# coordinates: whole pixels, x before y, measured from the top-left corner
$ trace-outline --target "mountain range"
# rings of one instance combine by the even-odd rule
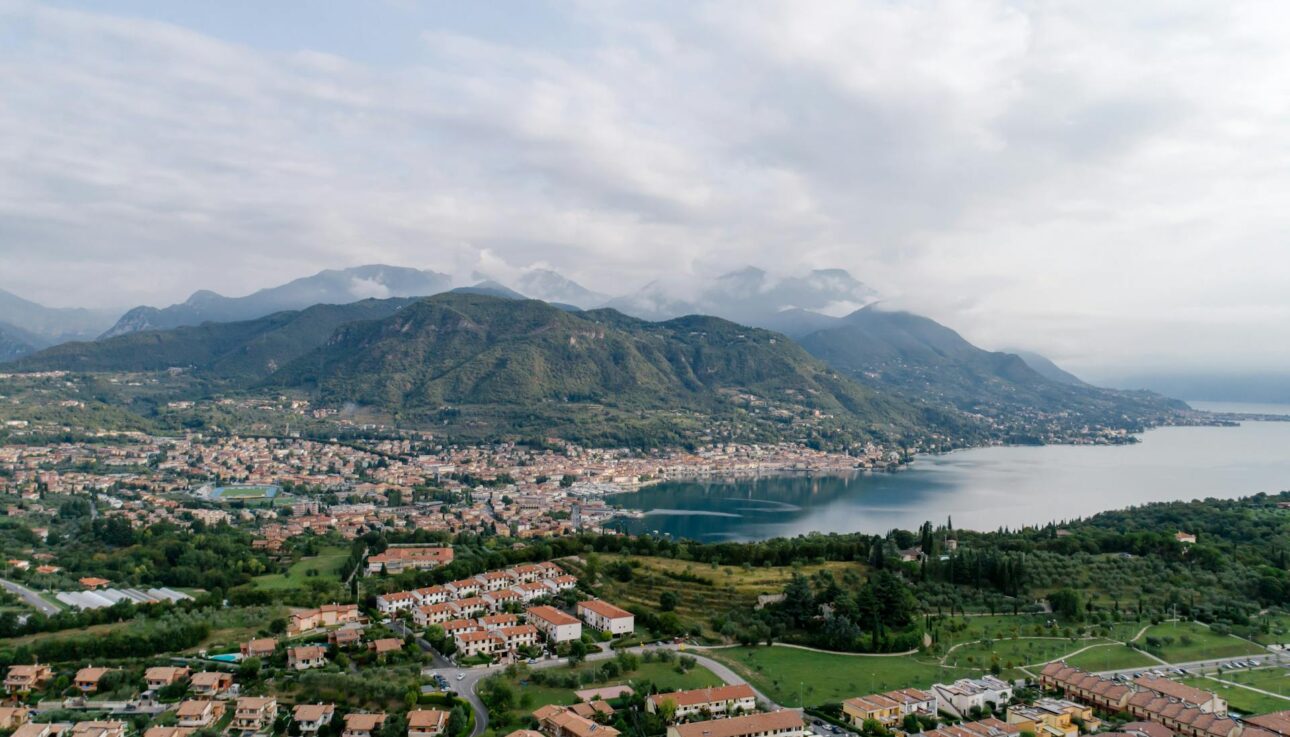
[[[163,308],[141,306],[130,310],[99,337],[106,338],[147,330],[161,330],[210,322],[227,322],[253,319],[286,310],[299,310],[320,304],[346,304],[369,298],[414,297],[436,294],[452,288],[452,277],[438,272],[383,265],[369,265],[339,270],[327,270],[274,287],[263,289],[242,297],[228,297],[206,290],[197,291],[184,302]]]
[[[110,312],[76,308],[49,308],[0,289],[0,360],[16,357],[55,344],[72,340],[91,339],[112,323],[113,318]]]

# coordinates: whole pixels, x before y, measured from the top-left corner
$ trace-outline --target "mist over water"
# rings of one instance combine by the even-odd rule
[[[951,517],[955,527],[982,530],[1043,524],[1156,501],[1238,497],[1290,489],[1290,422],[1248,422],[1233,428],[1194,427],[1162,428],[1144,433],[1139,444],[1113,447],[1065,446],[982,448],[919,458],[911,468],[897,473],[860,474],[848,477],[779,477],[723,483],[673,482],[612,498],[613,503],[650,512],[643,518],[623,522],[628,532],[656,532],[700,540],[754,540],[819,532],[885,532],[893,528],[916,529],[924,520],[943,525]],[[1290,414],[1290,405],[1264,406],[1259,412]]]

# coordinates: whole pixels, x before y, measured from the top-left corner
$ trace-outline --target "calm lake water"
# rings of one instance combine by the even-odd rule
[[[724,483],[674,482],[611,498],[614,504],[647,511],[646,517],[622,522],[629,532],[657,532],[700,540],[756,540],[818,531],[880,533],[895,528],[914,530],[927,519],[939,525],[951,517],[955,527],[987,530],[1060,521],[1148,502],[1219,497],[1229,498],[1290,489],[1290,422],[1248,422],[1233,428],[1192,427],[1155,429],[1144,434],[1139,444],[1109,447],[1078,446],[992,447],[919,458],[909,469],[894,473],[859,474],[848,478],[779,477]]]

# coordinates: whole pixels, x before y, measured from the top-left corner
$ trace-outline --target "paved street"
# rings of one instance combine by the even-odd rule
[[[29,605],[46,615],[52,615],[58,613],[59,608],[51,604],[42,598],[34,591],[26,587],[11,581],[0,579],[0,587],[21,598]]]

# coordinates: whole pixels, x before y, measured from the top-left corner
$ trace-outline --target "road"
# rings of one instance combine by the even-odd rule
[[[487,710],[476,693],[479,683],[489,676],[505,670],[503,665],[462,668],[453,664],[436,651],[427,641],[398,621],[390,621],[390,628],[402,636],[414,635],[418,646],[434,658],[433,669],[444,677],[452,688],[470,704],[475,714],[475,726],[470,737],[479,737],[488,727]],[[694,658],[697,664],[706,668],[728,685],[747,684],[746,680],[726,665],[689,648],[682,653]],[[609,648],[608,643],[602,643],[600,650],[587,654],[586,661],[594,662],[612,659],[620,652],[630,652],[638,655],[650,650],[656,651],[664,649],[680,652],[680,646],[671,644],[613,650]],[[528,665],[532,669],[545,669],[569,665],[568,658],[551,658]],[[754,687],[752,687],[758,700],[773,709],[783,708]]]
[[[50,616],[58,613],[60,609],[42,598],[38,593],[26,587],[11,581],[0,579],[0,587],[24,600],[27,604],[43,614]]]

